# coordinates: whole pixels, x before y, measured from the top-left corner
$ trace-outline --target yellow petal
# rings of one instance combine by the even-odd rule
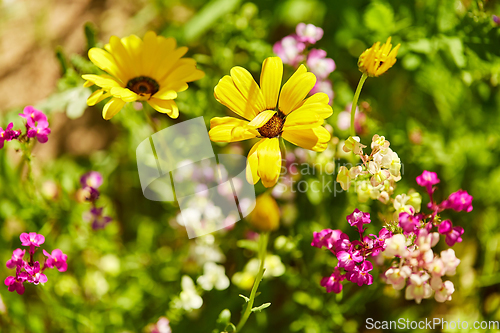
[[[268,188],[274,186],[277,182],[280,174],[281,166],[281,153],[279,147],[279,138],[278,137],[274,138],[266,138],[259,146],[257,150],[258,160],[259,165],[258,168],[258,174],[260,177],[264,186]]]
[[[154,77],[158,78],[162,75],[160,68],[163,68],[162,63],[168,56],[174,52],[176,45],[175,39],[171,38],[165,38],[157,35],[153,31],[149,31],[144,35],[144,40],[142,56],[142,60],[144,75],[154,78]]]
[[[251,102],[258,111],[262,111],[266,109],[266,105],[261,91],[259,87],[250,73],[245,69],[241,67],[237,66],[231,69],[230,73],[234,83],[237,88],[247,101]]]
[[[113,56],[116,62],[123,72],[124,76],[125,76],[127,81],[132,78],[140,76],[140,73],[137,66],[131,58],[126,49],[122,43],[121,39],[116,36],[111,36],[109,46],[110,44],[110,52]]]
[[[258,172],[258,156],[257,151],[259,147],[266,139],[262,139],[254,145],[251,149],[249,153],[247,158],[246,177],[247,181],[252,184],[256,184],[260,179]]]
[[[247,121],[231,117],[215,117],[210,121],[211,129],[209,132],[209,136],[212,141],[217,142],[234,142],[254,138],[259,134],[256,130],[247,128]]]
[[[286,140],[300,147],[320,152],[326,149],[331,137],[330,133],[322,126],[318,126],[318,127],[310,129],[298,130],[291,130],[285,129],[282,134],[282,137]]]
[[[247,100],[240,92],[236,87],[231,76],[226,75],[222,78],[214,89],[214,95],[217,101],[224,105],[239,115],[248,120],[252,120],[261,110],[256,109],[252,102]]]
[[[279,101],[279,109],[286,115],[295,109],[301,104],[304,99],[314,86],[316,82],[316,78],[314,74],[307,71],[306,67],[303,65],[301,65],[285,84],[280,94]]]
[[[289,129],[293,130],[314,128],[322,125],[324,121],[322,117],[315,113],[315,107],[313,106],[305,105],[300,108],[296,110],[291,113],[286,117],[285,122],[283,129]]]
[[[137,69],[139,73],[144,74],[143,64],[141,60],[143,48],[143,42],[138,36],[134,35],[130,35],[121,39],[122,44],[127,52],[132,62]]]
[[[299,109],[306,105],[313,105],[317,108],[314,109],[315,113],[319,114],[323,119],[330,117],[333,113],[332,107],[328,104],[329,102],[329,98],[327,94],[323,93],[317,93],[312,96],[306,99],[299,108]]]
[[[253,127],[258,128],[262,126],[266,123],[278,112],[275,111],[267,110],[259,113],[248,125]]]
[[[121,87],[120,83],[116,81],[116,79],[108,75],[100,75],[86,74],[81,76],[83,79],[91,82],[102,88],[109,89],[113,87]]]
[[[134,92],[126,88],[118,87],[114,87],[110,89],[110,94],[114,96],[115,97],[119,98],[126,102],[132,102],[138,100],[139,96]]]
[[[205,73],[202,71],[198,69],[196,69],[193,73],[184,78],[184,79],[186,82],[190,82],[195,81],[201,79],[205,76]]]
[[[119,68],[112,55],[106,51],[102,49],[98,48],[91,48],[88,53],[89,59],[97,66],[111,75],[117,78],[123,82],[123,81],[127,79],[124,75]]]
[[[107,98],[111,96],[111,95],[109,92],[105,92],[104,88],[96,91],[89,96],[87,100],[87,105],[92,106]]]
[[[177,98],[177,94],[175,90],[170,89],[166,88],[163,88],[153,95],[154,98],[166,100],[171,100]]]
[[[147,101],[149,105],[159,112],[161,113],[165,113],[172,118],[175,119],[179,116],[179,111],[177,106],[175,102],[171,100],[166,100],[158,99],[153,97]]]
[[[263,96],[265,101],[265,105],[266,109],[273,110],[276,108],[283,74],[283,65],[282,60],[278,57],[270,57],[266,59],[263,62],[260,80],[260,85]]]
[[[188,47],[181,47],[177,49],[162,55],[163,57],[163,61],[161,61],[158,67],[154,71],[155,73],[154,78],[161,84],[165,79],[174,69],[178,67],[178,62],[181,57],[188,51]]]
[[[84,85],[82,86],[85,87],[90,87],[94,85],[94,83],[90,81],[85,81]]]
[[[112,98],[104,107],[102,113],[104,119],[107,120],[111,119],[114,116],[121,110],[126,103],[127,102],[125,102],[118,98]]]

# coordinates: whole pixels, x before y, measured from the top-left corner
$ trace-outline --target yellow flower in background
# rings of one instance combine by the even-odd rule
[[[174,100],[177,96],[177,92],[185,91],[188,87],[187,82],[198,80],[204,76],[204,72],[196,68],[196,60],[189,58],[181,58],[188,51],[187,47],[176,48],[176,39],[157,36],[154,32],[148,31],[142,40],[134,35],[129,36],[121,39],[115,36],[111,36],[109,44],[105,45],[104,49],[96,48],[90,49],[88,54],[91,61],[97,66],[110,75],[99,75],[87,74],[82,76],[86,81],[85,86],[89,87],[95,84],[101,88],[92,94],[87,100],[87,104],[91,106],[109,97],[112,97],[103,108],[103,118],[109,120],[118,113],[127,102],[145,101],[160,113],[165,113],[172,118],[177,118],[179,114],[177,106]]]
[[[392,46],[391,41],[391,37],[389,37],[386,43],[380,46],[380,42],[375,43],[372,47],[364,51],[359,58],[358,62],[358,66],[361,72],[367,74],[368,76],[375,77],[379,76],[384,73],[395,64],[398,51],[400,47],[399,43],[395,48],[391,50]]]
[[[280,211],[277,203],[273,197],[269,193],[265,193],[257,197],[256,201],[256,205],[254,209],[249,216],[248,220],[250,224],[260,231],[271,231],[275,230],[279,228],[280,216]]]
[[[215,117],[211,121],[210,139],[215,142],[233,142],[259,137],[260,141],[255,144],[250,151],[248,157],[247,180],[255,184],[261,179],[264,186],[269,187],[274,186],[278,181],[281,165],[281,154],[279,146],[279,136],[298,146],[319,152],[325,150],[331,137],[330,133],[322,126],[325,119],[332,115],[332,109],[329,104],[329,97],[323,93],[317,93],[306,99],[305,98],[316,83],[316,78],[313,73],[308,72],[305,66],[301,65],[280,90],[283,73],[283,63],[279,57],[270,57],[263,62],[259,86],[248,71],[241,67],[235,67],[231,69],[230,74],[223,77],[214,90],[215,99],[246,120],[229,117]]]

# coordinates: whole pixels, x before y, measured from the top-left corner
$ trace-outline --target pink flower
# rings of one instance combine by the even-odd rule
[[[500,25],[500,17],[496,15],[493,15],[492,18],[494,23],[497,23],[495,24]]]
[[[456,274],[456,269],[458,265],[459,265],[461,261],[457,258],[453,249],[449,249],[440,253],[442,262],[443,262],[445,269],[445,275],[450,276],[452,276]]]
[[[301,53],[305,48],[305,44],[297,40],[296,36],[291,35],[285,37],[281,40],[275,43],[273,47],[273,52],[281,58],[284,63],[295,67],[305,58]]]
[[[317,80],[315,85],[311,91],[310,92],[311,96],[319,92],[325,93],[328,97],[329,99],[329,103],[331,106],[335,95],[332,87],[332,83],[329,79],[326,79],[322,80]]]
[[[411,268],[408,266],[404,266],[400,268],[390,267],[385,273],[385,277],[387,278],[387,282],[392,285],[395,290],[399,290],[403,289],[406,285],[406,280],[411,274]]]
[[[438,232],[443,235],[446,235],[445,240],[446,244],[451,247],[452,246],[456,243],[458,242],[462,242],[462,240],[461,236],[464,232],[463,228],[459,226],[453,227],[452,223],[450,220],[446,220],[441,222],[441,223],[438,227]]]
[[[8,287],[8,291],[11,292],[15,291],[20,295],[24,294],[25,290],[25,288],[23,284],[23,280],[12,276],[9,276],[5,279],[4,284]]]
[[[5,130],[3,130],[0,126],[0,149],[4,147],[4,142],[6,141],[10,141],[17,138],[20,134],[20,132],[13,130],[12,131],[13,125],[12,121],[11,124],[10,122]]]
[[[45,274],[44,275],[40,268],[40,264],[37,260],[32,267],[28,265],[25,268],[28,275],[29,273],[28,282],[38,285],[40,283],[46,283],[48,279],[47,278]]]
[[[35,251],[35,247],[38,247],[45,242],[45,238],[43,235],[35,233],[36,232],[30,232],[29,234],[27,233],[23,233],[20,235],[20,239],[22,243],[22,246],[29,246],[30,248],[30,253],[34,253]]]
[[[321,80],[325,79],[335,70],[336,66],[334,60],[330,58],[326,58],[327,54],[325,50],[319,49],[312,49],[308,55],[307,60],[307,65],[311,72],[316,75],[317,78]]]
[[[371,222],[369,213],[364,213],[360,211],[360,210],[356,208],[353,213],[347,216],[347,220],[351,226],[355,226],[357,227],[359,232],[361,233],[365,230],[363,230],[363,226],[364,224],[368,224]]]
[[[412,274],[410,277],[410,285],[406,288],[405,297],[408,300],[414,299],[418,305],[423,300],[421,299],[428,298],[432,295],[432,289],[427,281],[430,277],[426,274],[422,275],[416,274]]]
[[[473,210],[472,201],[473,197],[463,190],[458,191],[453,193],[441,204],[444,208],[448,209],[452,209],[458,212],[463,211],[469,212]]]
[[[13,254],[11,259],[7,261],[6,266],[7,268],[11,269],[17,266],[21,268],[24,268],[24,263],[23,258],[25,254],[25,250],[17,249],[13,251]]]
[[[339,230],[325,229],[321,231],[313,233],[313,241],[311,242],[311,246],[319,248],[326,247],[327,249],[335,251],[335,246],[340,237],[343,231]]]
[[[24,117],[27,121],[26,128],[27,126],[27,137],[30,138],[36,137],[40,143],[44,143],[48,141],[48,136],[52,131],[48,128],[49,124],[46,115],[42,112],[33,108],[32,106],[27,106],[19,116]]]
[[[354,251],[339,251],[336,256],[339,261],[338,266],[342,268],[344,268],[349,271],[355,268],[355,264],[363,261],[363,258],[358,251],[352,250]]]
[[[450,281],[446,281],[443,283],[442,281],[440,287],[437,289],[435,289],[435,300],[438,302],[442,303],[446,301],[450,301],[455,290],[453,283]]]
[[[342,275],[338,267],[336,267],[333,273],[328,277],[326,277],[322,278],[321,283],[320,281],[321,286],[325,287],[328,293],[333,292],[338,294],[342,291],[342,287],[343,287],[341,282],[345,279],[345,275]]]
[[[416,178],[417,184],[423,187],[426,187],[427,191],[429,194],[429,196],[432,196],[433,191],[432,186],[439,183],[440,181],[437,176],[438,175],[434,172],[430,172],[425,170],[421,175]]]
[[[94,171],[90,171],[82,176],[80,179],[80,181],[82,188],[89,187],[96,189],[97,189],[101,186],[103,182],[103,178],[101,174],[98,172]]]
[[[56,249],[52,251],[52,254],[49,254],[47,251],[43,250],[43,254],[48,257],[46,263],[47,267],[50,268],[56,267],[60,272],[65,272],[67,269],[67,255],[63,253],[60,249]]]
[[[297,35],[299,41],[307,43],[314,44],[323,37],[324,32],[322,28],[318,27],[317,27],[312,24],[299,23],[296,27],[296,31]]]
[[[350,104],[346,106],[345,110],[339,113],[337,120],[337,127],[341,130],[347,130],[350,128],[351,120],[351,113],[352,105]],[[356,133],[363,133],[365,129],[364,126],[366,122],[366,116],[364,112],[360,112],[358,107],[356,107],[355,120],[355,125]]]
[[[99,208],[92,208],[89,213],[89,214],[86,219],[90,219],[92,222],[92,226],[93,230],[95,230],[104,229],[108,223],[112,222],[112,218],[108,216],[103,216],[103,207]]]
[[[352,282],[358,284],[358,286],[362,286],[363,284],[370,285],[373,283],[373,276],[368,273],[369,272],[373,269],[373,266],[371,262],[366,260],[359,266],[355,266],[353,270],[347,273],[347,279]]]
[[[157,323],[151,326],[149,333],[170,333],[172,332],[170,327],[168,318],[164,317],[160,317]]]
[[[416,217],[405,212],[403,212],[399,214],[399,225],[403,230],[405,235],[407,235],[413,232],[415,232],[415,230],[420,223],[420,220]]]

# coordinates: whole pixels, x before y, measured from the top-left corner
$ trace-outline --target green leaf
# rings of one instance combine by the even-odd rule
[[[86,22],[84,26],[84,31],[87,43],[87,50],[89,50],[94,47],[95,47],[96,43],[96,36],[97,34],[95,26],[90,22]]]
[[[262,306],[252,308],[251,312],[260,312],[265,309],[269,307],[272,304],[270,303],[265,303],[261,305]]]
[[[237,246],[241,248],[247,249],[252,251],[257,252],[259,251],[259,246],[257,242],[252,240],[240,240],[238,241],[237,242]]]

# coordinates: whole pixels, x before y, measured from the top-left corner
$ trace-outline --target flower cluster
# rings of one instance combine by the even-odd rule
[[[311,24],[299,23],[296,28],[296,33],[285,37],[274,44],[273,49],[274,53],[280,57],[284,63],[296,68],[305,61],[308,67],[316,76],[318,80],[311,92],[311,94],[322,92],[327,94],[332,102],[334,95],[332,88],[332,82],[326,78],[335,70],[336,66],[334,60],[326,57],[327,55],[326,51],[321,49],[308,49],[309,46],[314,44],[323,37],[323,30]]]
[[[33,108],[32,106],[27,106],[19,116],[26,119],[26,125],[25,123],[26,132],[24,133],[20,130],[13,130],[14,125],[11,121],[4,130],[1,126],[0,129],[0,149],[3,148],[6,141],[18,140],[23,143],[28,143],[31,138],[36,138],[41,143],[46,143],[48,140],[48,136],[51,132],[47,118],[47,116],[42,112]]]
[[[347,220],[350,225],[356,228],[359,234],[359,240],[350,240],[348,235],[339,230],[326,229],[319,232],[314,232],[313,239],[311,245],[318,248],[325,248],[331,251],[338,259],[338,263],[331,275],[322,279],[321,284],[329,292],[341,293],[342,289],[342,281],[346,279],[351,282],[358,284],[358,286],[373,284],[373,277],[369,272],[373,269],[373,265],[369,258],[379,255],[386,247],[386,241],[392,237],[392,233],[385,228],[381,229],[378,235],[371,234],[366,236],[364,234],[365,230],[364,225],[371,222],[370,214],[355,209],[353,213],[347,216]]]
[[[360,202],[365,202],[368,198],[377,199],[384,203],[388,202],[391,195],[394,191],[395,183],[401,179],[401,162],[397,153],[393,151],[389,148],[390,142],[383,137],[376,134],[373,136],[371,146],[372,151],[370,155],[364,154],[362,149],[367,147],[360,143],[358,137],[349,137],[345,142],[343,149],[346,153],[352,151],[361,158],[362,164],[354,166],[349,169],[345,166],[340,166],[337,179],[343,190],[348,190],[353,182],[356,182],[356,188]]]
[[[112,221],[112,218],[108,216],[103,216],[103,211],[104,207],[97,207],[96,203],[98,199],[100,194],[98,188],[103,184],[103,178],[100,172],[92,171],[85,174],[81,177],[80,182],[85,200],[91,202],[92,206],[91,210],[85,214],[84,219],[91,221],[93,230],[104,229],[106,225]]]
[[[12,257],[6,263],[6,267],[10,269],[16,269],[16,275],[7,277],[4,282],[10,292],[16,291],[21,296],[25,291],[24,281],[36,285],[47,282],[47,277],[44,273],[45,269],[50,268],[56,268],[61,272],[67,271],[67,256],[61,250],[56,249],[49,253],[43,249],[43,253],[46,258],[42,268],[39,261],[34,261],[34,256],[37,248],[45,242],[45,236],[32,232],[29,233],[23,233],[20,235],[21,245],[29,248],[29,261],[25,261],[24,258],[26,251],[19,248],[13,251]]]

